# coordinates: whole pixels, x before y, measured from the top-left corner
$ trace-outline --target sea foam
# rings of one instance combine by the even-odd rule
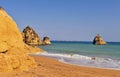
[[[49,53],[45,51],[46,52],[41,53],[37,53],[34,55],[39,55],[37,56],[41,55],[49,57],[54,58],[60,61],[65,63],[72,64],[80,66],[87,66],[91,67],[102,68],[111,69],[120,70],[120,60],[115,60],[108,58],[93,57],[83,56],[85,55],[73,54],[68,54],[54,53]]]

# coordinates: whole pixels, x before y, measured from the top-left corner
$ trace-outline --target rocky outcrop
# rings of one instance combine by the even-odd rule
[[[40,37],[38,35],[31,27],[27,26],[23,31],[22,36],[23,34],[23,41],[27,44],[32,46],[39,45],[41,44]]]
[[[16,24],[12,18],[6,13],[2,7],[0,7],[0,72],[6,72],[15,70],[19,70],[23,71],[24,70],[28,70],[30,68],[35,68],[37,66],[33,58],[28,55],[27,53],[33,51],[31,52],[39,51],[43,51],[37,48],[34,48],[27,45],[23,42],[23,39],[21,33],[18,28]]]
[[[93,44],[98,45],[103,45],[107,44],[101,37],[99,34],[97,34],[94,39],[93,42]]]
[[[50,45],[51,43],[50,38],[48,37],[44,37],[42,43],[42,45]]]

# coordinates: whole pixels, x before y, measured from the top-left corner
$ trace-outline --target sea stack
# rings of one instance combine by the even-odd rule
[[[22,36],[23,34],[23,41],[27,44],[31,46],[34,46],[42,44],[41,43],[40,38],[36,32],[29,26],[27,26],[23,31]]]
[[[23,42],[23,38],[20,31],[19,30],[16,23],[15,22],[4,10],[1,6],[0,9],[0,72],[9,72],[18,70],[22,71],[27,70],[31,68],[35,68],[37,65],[33,58],[28,55],[27,53],[33,51],[43,51],[37,48],[34,48],[27,45]]]
[[[103,45],[108,44],[102,39],[104,38],[100,38],[102,37],[98,34],[97,34],[94,39],[93,42],[93,44],[98,45]]]
[[[50,45],[51,43],[50,38],[46,36],[46,37],[43,38],[42,45]]]

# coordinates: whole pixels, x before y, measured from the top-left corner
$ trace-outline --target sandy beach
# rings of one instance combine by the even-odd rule
[[[120,24],[119,20],[120,16],[120,1],[108,0],[105,1],[103,0],[90,1],[90,0],[85,1],[81,0],[58,0],[60,1],[54,0],[29,0],[29,2],[26,0],[1,0],[0,3],[0,60],[0,77],[120,77],[120,36],[118,36],[120,32],[119,27],[120,29]],[[72,64],[66,64],[70,62]]]
[[[17,72],[16,70],[16,72],[8,73],[0,73],[0,77],[120,77],[120,71],[118,70],[114,70],[102,69],[94,68],[79,66],[72,65],[63,63],[51,58],[40,56],[31,56],[34,57],[34,58],[37,63],[38,67],[34,69],[30,69],[26,71],[21,72]]]

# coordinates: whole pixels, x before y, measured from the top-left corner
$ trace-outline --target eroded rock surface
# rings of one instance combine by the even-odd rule
[[[97,34],[94,39],[93,42],[93,44],[98,45],[103,45],[107,44],[99,34]]]
[[[23,31],[22,36],[23,34],[23,41],[27,44],[32,46],[36,45],[40,45],[41,43],[40,38],[36,32],[29,26],[27,26]]]
[[[50,45],[51,43],[50,38],[48,37],[44,37],[42,43],[42,45]]]
[[[37,66],[33,58],[28,55],[27,53],[30,52],[43,51],[40,49],[31,47],[27,45],[23,42],[23,38],[20,31],[19,30],[16,23],[14,21],[4,10],[1,6],[0,8],[0,72],[5,72],[17,70],[23,71],[24,70],[28,70],[30,68],[35,68]]]

